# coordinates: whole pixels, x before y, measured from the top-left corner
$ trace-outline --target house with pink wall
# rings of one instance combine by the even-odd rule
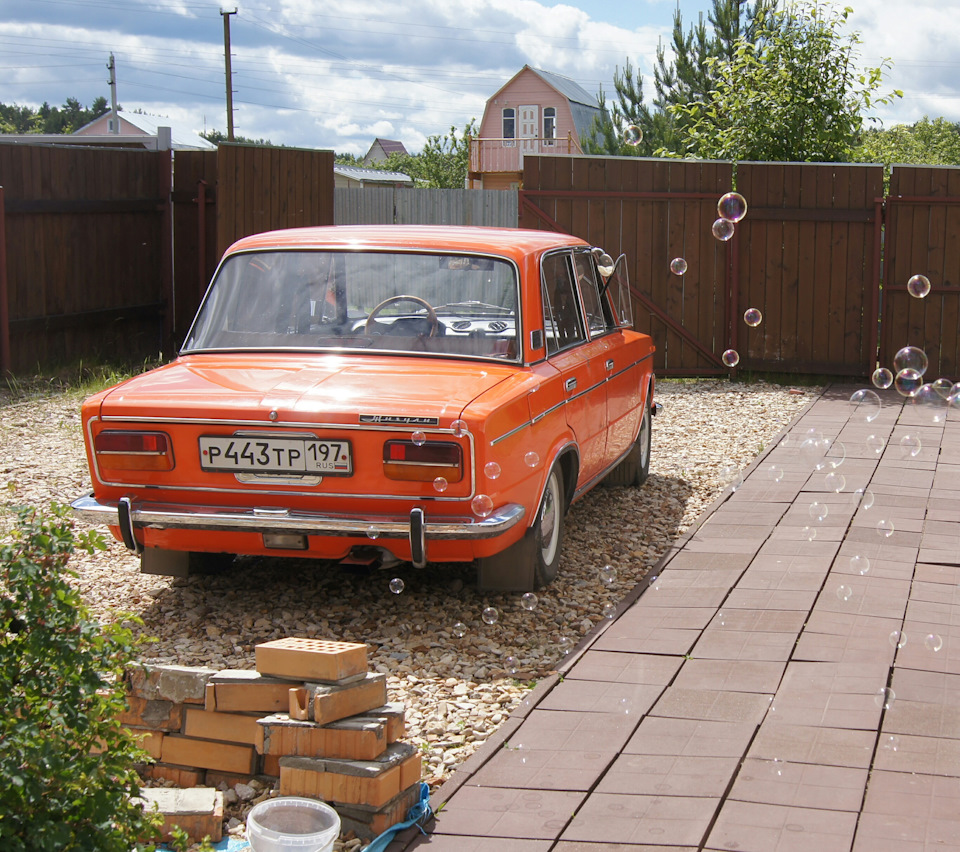
[[[596,99],[575,82],[563,76],[526,65],[487,101],[478,135],[470,140],[470,162],[467,181],[468,188],[503,189],[517,188],[522,181],[523,156],[533,154],[561,154],[582,153],[581,143],[590,133],[594,118],[603,114]]]

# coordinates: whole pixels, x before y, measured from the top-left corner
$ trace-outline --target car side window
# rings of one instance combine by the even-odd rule
[[[558,253],[544,257],[541,268],[544,327],[548,355],[585,340],[584,332],[570,258],[568,253]]]
[[[588,253],[582,252],[574,255],[573,261],[584,307],[588,329],[591,337],[596,337],[617,327],[608,299],[603,297],[599,284],[592,256]]]

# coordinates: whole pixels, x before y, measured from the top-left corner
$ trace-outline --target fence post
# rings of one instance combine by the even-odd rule
[[[198,252],[199,286],[198,291],[202,298],[205,291],[206,280],[206,223],[205,219],[207,182],[201,178],[198,182],[197,200],[198,206]]]
[[[7,275],[4,187],[0,184],[0,373],[12,373],[9,327],[8,285]]]
[[[161,293],[163,306],[161,347],[166,357],[173,348],[176,304],[173,277],[173,235],[172,218],[173,214],[172,193],[172,170],[173,164],[170,150],[156,152],[159,174],[159,196],[162,200],[160,215],[160,257]]]

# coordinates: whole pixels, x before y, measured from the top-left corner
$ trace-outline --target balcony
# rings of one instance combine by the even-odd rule
[[[520,173],[523,169],[523,158],[525,154],[583,154],[578,141],[569,133],[566,138],[525,137],[521,138],[470,138],[470,160],[469,171],[472,176],[479,176],[485,173]]]

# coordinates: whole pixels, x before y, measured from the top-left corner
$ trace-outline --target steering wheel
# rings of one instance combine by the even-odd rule
[[[372,325],[377,315],[388,306],[398,302],[409,301],[420,305],[425,308],[430,328],[428,337],[434,337],[439,335],[439,321],[435,309],[424,299],[410,295],[398,295],[385,299],[373,308],[367,318],[364,329],[364,334],[372,334]]]

